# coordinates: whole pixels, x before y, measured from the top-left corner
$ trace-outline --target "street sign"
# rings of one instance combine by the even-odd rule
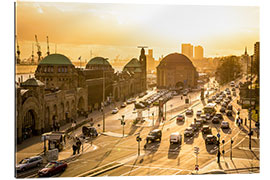
[[[138,142],[142,140],[140,136],[137,136],[136,138],[136,142],[137,140]]]
[[[220,138],[220,134],[218,132],[217,137]]]
[[[225,140],[222,140],[222,144],[226,143],[225,142]]]

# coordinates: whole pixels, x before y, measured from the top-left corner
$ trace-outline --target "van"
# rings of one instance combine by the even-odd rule
[[[178,132],[174,132],[176,133],[171,133],[170,138],[170,143],[172,144],[176,143],[181,144],[182,142],[182,135]]]

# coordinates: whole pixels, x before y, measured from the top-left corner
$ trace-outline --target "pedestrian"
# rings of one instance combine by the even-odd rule
[[[54,122],[53,127],[53,131],[56,131],[56,124]]]
[[[78,137],[77,139],[76,137],[77,141],[76,143],[77,147],[77,154],[81,153],[80,152],[81,142]]]
[[[194,123],[196,123],[196,118],[194,118]]]
[[[247,118],[245,118],[245,126],[247,126]]]
[[[61,124],[57,123],[57,131],[60,131],[60,125]]]
[[[73,151],[73,155],[77,154],[76,153],[77,147],[74,143],[72,147]]]

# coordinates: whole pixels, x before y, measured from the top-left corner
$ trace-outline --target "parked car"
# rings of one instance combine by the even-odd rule
[[[229,123],[226,121],[222,121],[221,124],[221,128],[224,129],[228,129],[229,127]]]
[[[49,177],[59,173],[65,171],[65,170],[67,167],[67,163],[58,161],[54,161],[49,163],[44,167],[44,168],[38,171],[38,176],[41,177]]]
[[[82,132],[84,136],[93,137],[97,137],[98,135],[96,128],[88,125],[86,125],[82,127]]]
[[[228,110],[233,110],[233,108],[231,104],[228,104],[227,109]]]
[[[155,141],[159,141],[160,143],[162,135],[162,131],[159,129],[155,129],[153,130],[147,135],[146,139],[147,143],[151,142],[150,143]]]
[[[203,122],[204,123],[208,122],[207,121],[206,115],[205,114],[201,114],[201,116],[200,117]]]
[[[214,116],[212,120],[212,123],[217,124],[221,121],[220,120],[219,118],[220,117]]]
[[[221,113],[225,113],[226,109],[225,107],[221,107],[220,110]]]
[[[145,105],[141,103],[135,103],[135,108],[137,109],[141,109],[145,108]]]
[[[223,120],[223,115],[220,113],[216,113],[216,115],[214,116],[216,116],[221,120]]]
[[[221,100],[220,98],[217,98],[215,101],[216,104],[220,104]]]
[[[216,96],[215,95],[210,98],[214,101],[215,99],[216,101]]]
[[[181,114],[177,116],[177,119],[176,117],[177,122],[181,122],[185,120],[185,116]]]
[[[223,102],[221,104],[222,107],[226,108],[227,107],[227,103]]]
[[[204,125],[201,130],[203,134],[211,134],[212,133],[211,129],[208,125]]]
[[[175,143],[182,144],[182,135],[178,132],[174,132],[176,133],[171,133],[170,138],[170,143],[173,144]]]
[[[26,158],[24,159],[19,162],[20,163],[16,165],[16,171],[18,172],[22,172],[35,167],[39,167],[43,162],[43,158],[40,156],[32,156],[34,157]]]
[[[127,104],[131,104],[132,102],[131,98],[130,100],[129,98],[126,102]]]
[[[186,115],[193,115],[193,109],[187,109],[186,111]]]
[[[216,144],[217,143],[217,139],[216,136],[215,136],[211,134],[209,135],[207,135],[205,139],[205,141],[206,145],[211,144]]]
[[[208,113],[206,113],[205,116],[206,116],[206,120],[211,120],[211,115]]]
[[[195,123],[197,126],[198,127],[202,127],[203,123],[203,120],[199,119],[197,119]]]
[[[212,103],[213,101],[210,97],[207,101],[207,103]]]
[[[185,131],[184,132],[184,136],[187,137],[192,137],[194,134],[193,127],[187,127]]]
[[[117,111],[119,111],[117,107],[112,110],[112,114],[115,114],[119,112]]]

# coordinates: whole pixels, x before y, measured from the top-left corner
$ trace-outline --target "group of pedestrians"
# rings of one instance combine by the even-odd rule
[[[55,131],[60,131],[60,125],[57,121],[57,123],[54,123],[52,128],[54,132]]]

